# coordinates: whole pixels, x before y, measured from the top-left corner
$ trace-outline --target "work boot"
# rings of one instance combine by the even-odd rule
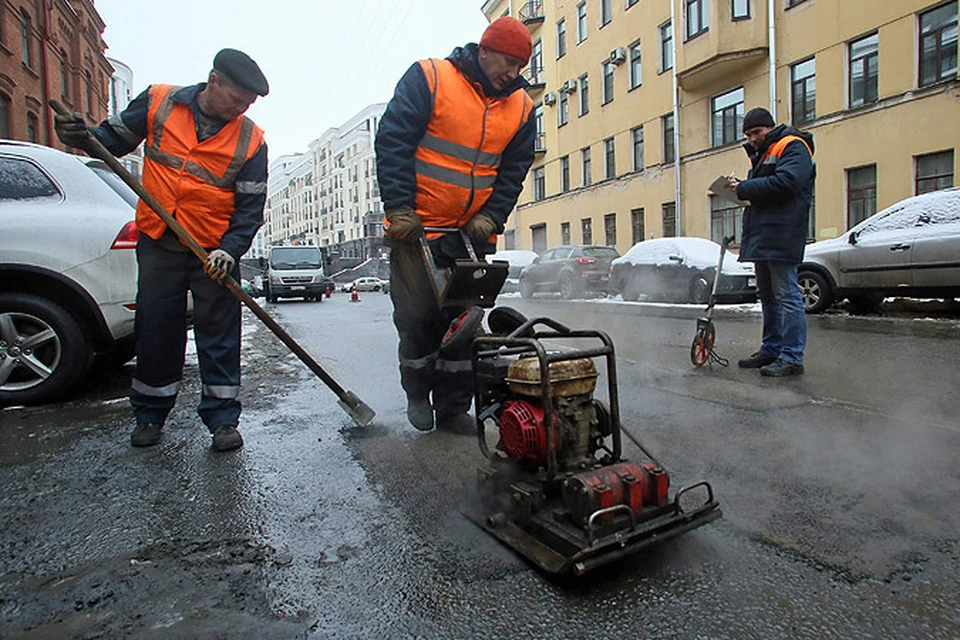
[[[437,414],[437,429],[459,435],[477,435],[477,425],[475,420],[470,414],[465,413]]]
[[[739,368],[750,369],[758,369],[775,362],[778,358],[775,356],[761,355],[758,351],[747,358],[739,359],[738,364]]]
[[[242,447],[244,443],[241,435],[235,425],[224,425],[216,428],[213,432],[213,440],[212,447],[214,451],[223,452],[238,449]]]
[[[417,429],[423,431],[430,431],[434,426],[434,422],[433,409],[429,399],[418,399],[408,398],[407,415],[409,422]]]
[[[760,374],[764,376],[775,377],[780,377],[794,375],[801,375],[805,372],[802,364],[792,363],[778,358],[775,362],[766,365],[760,368]]]
[[[156,445],[159,441],[161,437],[162,424],[156,423],[149,423],[143,422],[137,424],[131,435],[131,445],[134,447],[147,447]]]

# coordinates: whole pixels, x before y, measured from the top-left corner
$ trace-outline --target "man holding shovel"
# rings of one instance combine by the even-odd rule
[[[468,414],[472,398],[472,375],[469,357],[444,353],[440,348],[447,326],[463,309],[440,308],[418,245],[424,227],[462,228],[476,246],[479,259],[495,250],[495,234],[501,234],[534,158],[535,121],[531,116],[532,102],[523,89],[529,85],[519,74],[530,58],[532,46],[528,29],[514,17],[500,17],[487,28],[478,43],[456,48],[446,59],[426,59],[413,64],[399,82],[381,120],[375,142],[378,178],[386,219],[386,244],[391,247],[391,297],[399,340],[401,384],[407,396],[407,418],[418,429],[426,431],[435,427],[457,433],[475,433],[475,422]],[[447,268],[468,254],[458,234],[428,234],[430,252],[437,268]]]
[[[214,451],[227,451],[243,447],[243,440],[237,428],[241,409],[239,400],[241,315],[240,302],[220,282],[228,274],[238,278],[237,261],[248,249],[262,222],[267,188],[267,149],[261,129],[243,115],[256,98],[268,94],[268,83],[258,66],[248,55],[233,49],[223,49],[216,55],[207,82],[189,86],[151,85],[121,113],[95,127],[87,129],[80,114],[55,116],[56,131],[64,144],[86,150],[93,134],[115,157],[127,154],[146,140],[142,184],[210,254],[203,265],[143,200],[137,203],[136,222],[141,235],[136,248],[139,267],[136,324],[137,366],[130,393],[137,424],[130,437],[133,447],[146,447],[159,443],[163,423],[174,405],[181,384],[186,342],[187,290],[193,293],[195,335],[203,388],[198,413],[213,436]]]

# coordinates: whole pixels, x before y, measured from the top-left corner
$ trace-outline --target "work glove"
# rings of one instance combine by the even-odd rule
[[[403,206],[398,208],[389,210],[385,212],[386,219],[391,223],[385,230],[386,237],[396,241],[408,243],[416,243],[423,231],[421,218],[411,206]]]
[[[205,266],[205,272],[215,281],[222,282],[233,269],[235,265],[235,260],[229,253],[221,249],[217,249],[209,252]]]
[[[474,245],[484,244],[490,242],[490,237],[497,231],[497,223],[488,216],[482,213],[478,213],[465,224],[464,230]]]
[[[91,134],[85,123],[81,114],[77,113],[65,115],[58,114],[54,116],[55,130],[59,138],[65,145],[83,150],[87,149],[91,141]]]

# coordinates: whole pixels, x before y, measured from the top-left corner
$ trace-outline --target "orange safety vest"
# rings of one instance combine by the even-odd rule
[[[793,135],[787,135],[770,145],[765,153],[758,166],[767,163],[776,163],[787,145],[796,140],[798,140],[802,142],[812,157],[813,154],[807,142],[801,137]]]
[[[203,248],[217,248],[228,227],[235,208],[234,192],[237,173],[263,143],[263,131],[247,118],[241,116],[228,123],[216,134],[202,142],[198,141],[194,116],[190,106],[173,100],[174,95],[181,87],[169,85],[152,85],[150,89],[150,105],[147,117],[147,132],[142,184]],[[136,221],[139,230],[156,240],[164,234],[167,224],[141,199],[137,204]]]
[[[449,60],[430,59],[420,61],[432,96],[432,114],[426,132],[414,154],[417,180],[416,209],[424,226],[447,227],[461,227],[481,209],[492,193],[503,151],[529,118],[534,104],[524,90],[517,90],[506,96],[487,98],[479,84],[474,83]]]

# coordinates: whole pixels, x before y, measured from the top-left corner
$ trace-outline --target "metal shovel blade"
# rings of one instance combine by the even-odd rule
[[[361,400],[351,391],[346,390],[342,399],[337,402],[352,418],[359,426],[366,426],[370,424],[375,416],[375,412],[366,403]]]
[[[456,260],[454,266],[450,271],[440,298],[442,307],[469,307],[476,306],[487,308],[493,307],[507,277],[510,265],[504,261],[485,262],[481,260]]]

